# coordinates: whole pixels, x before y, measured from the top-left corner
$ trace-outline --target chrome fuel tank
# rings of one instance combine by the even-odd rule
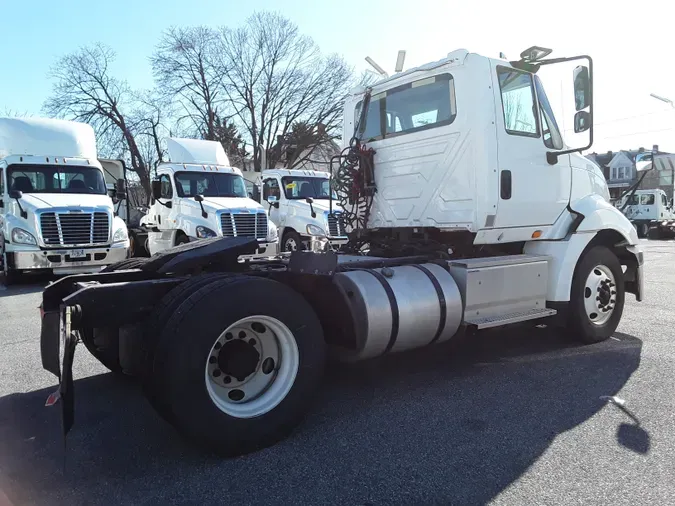
[[[332,351],[336,359],[349,362],[371,358],[388,353],[403,351],[449,340],[457,331],[462,321],[463,305],[460,291],[450,273],[438,264],[426,264],[368,269],[357,269],[336,273],[333,282],[348,306],[353,320],[356,346],[354,350],[335,346]]]

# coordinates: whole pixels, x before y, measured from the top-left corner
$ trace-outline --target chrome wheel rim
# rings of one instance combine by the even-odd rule
[[[284,250],[287,251],[297,251],[298,248],[295,239],[291,237],[290,237],[285,240],[285,246]]]
[[[616,295],[617,291],[615,278],[611,270],[606,265],[598,265],[591,270],[587,278],[584,288],[584,304],[586,315],[591,324],[598,326],[604,325],[611,318],[616,306]]]
[[[250,418],[260,416],[274,409],[287,396],[295,381],[299,367],[299,353],[296,341],[290,329],[278,319],[263,315],[256,315],[241,319],[228,327],[217,339],[211,349],[205,365],[205,384],[210,397],[215,406],[228,415],[238,418]]]

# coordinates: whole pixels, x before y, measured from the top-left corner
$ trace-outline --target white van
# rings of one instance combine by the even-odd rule
[[[331,246],[335,248],[347,243],[348,239],[341,218],[341,212],[334,194],[332,205],[329,201],[330,192],[330,173],[311,170],[271,169],[262,172],[262,200],[268,203],[270,219],[279,229],[281,251],[294,251],[298,249],[309,249],[310,238],[317,235],[326,237]]]
[[[97,272],[107,265],[126,259],[129,246],[126,224],[114,214],[112,201],[108,194],[102,168],[97,158],[94,130],[88,125],[71,121],[37,118],[0,118],[0,272],[4,273],[5,283],[9,284],[24,271],[50,270],[57,274]]]
[[[160,164],[157,169],[157,178],[153,183],[153,203],[148,214],[140,222],[149,229],[148,238],[149,253],[153,254],[180,244],[196,240],[219,236],[226,237],[250,237],[258,239],[259,249],[250,257],[277,255],[277,229],[270,221],[263,206],[248,196],[243,176],[239,169],[231,167],[221,144],[215,141],[169,138],[167,142],[170,162]]]

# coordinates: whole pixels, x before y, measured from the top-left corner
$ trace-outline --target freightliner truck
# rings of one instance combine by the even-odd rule
[[[255,238],[211,238],[170,248],[148,259],[131,259],[98,274],[69,276],[47,287],[42,295],[42,366],[59,378],[59,388],[49,397],[48,404],[61,403],[65,434],[72,429],[74,398],[72,367],[75,346],[97,329],[107,329],[109,366],[137,377],[150,403],[183,437],[211,451],[230,457],[278,443],[300,424],[321,386],[327,356],[350,363],[451,341],[460,333],[517,323],[560,327],[578,343],[596,343],[612,336],[622,316],[626,294],[643,299],[643,256],[634,227],[609,201],[608,187],[598,166],[578,154],[592,144],[592,60],[587,56],[552,58],[548,49],[532,46],[513,62],[456,50],[443,59],[385,78],[367,88],[358,88],[347,98],[344,113],[346,148],[335,160],[332,183],[349,232],[344,254],[319,247],[246,262],[239,260],[259,248]],[[588,144],[576,150],[565,144],[538,73],[543,66],[568,65],[574,87],[574,131],[589,136]]]
[[[11,284],[25,272],[50,271],[58,275],[95,272],[126,258],[129,242],[126,224],[114,215],[113,204],[106,187],[102,167],[97,158],[94,131],[89,125],[71,121],[37,118],[0,118],[0,270],[4,275],[4,284]]]

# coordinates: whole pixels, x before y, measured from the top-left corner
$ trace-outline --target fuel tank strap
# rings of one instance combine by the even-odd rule
[[[382,355],[389,353],[395,344],[399,333],[399,307],[394,293],[386,277],[379,272],[373,269],[358,269],[351,269],[354,270],[361,270],[369,273],[375,277],[379,281],[383,288],[389,301],[391,309],[392,319],[391,332],[387,346],[383,352]]]
[[[429,345],[434,344],[440,337],[445,327],[447,315],[447,305],[443,290],[438,280],[428,268],[422,265],[416,264],[409,265],[418,269],[425,273],[431,282],[437,294],[440,307],[440,314],[438,327],[435,335],[429,343]]]

